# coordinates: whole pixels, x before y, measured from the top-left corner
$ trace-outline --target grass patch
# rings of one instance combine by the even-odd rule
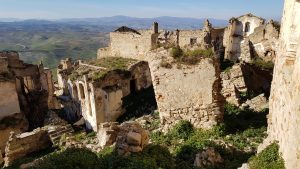
[[[249,161],[249,165],[250,169],[285,169],[284,162],[284,161],[280,154],[279,153],[279,147],[277,143],[273,143],[260,153],[256,156],[252,157]]]
[[[103,164],[102,166],[101,162],[97,156],[97,155],[90,151],[86,149],[67,149],[67,150],[60,152],[56,152],[49,155],[44,158],[44,160],[34,167],[31,168],[33,169],[84,169],[102,169]]]
[[[184,51],[178,46],[177,47],[173,47],[171,50],[171,55],[175,60],[176,62],[189,65],[194,65],[198,64],[201,59],[204,58],[209,58],[213,57],[214,53],[212,49],[213,48],[205,49],[200,49]]]
[[[274,68],[274,63],[271,61],[265,61],[261,58],[259,57],[255,57],[252,63],[252,65],[254,65],[260,68],[268,70],[273,70]]]
[[[87,64],[96,66],[104,68],[103,70],[96,70],[98,71],[88,69],[86,68],[80,69],[80,68],[75,71],[70,75],[70,79],[73,80],[74,80],[83,75],[93,74],[91,76],[92,80],[98,81],[97,80],[102,78],[110,72],[112,71],[116,71],[121,74],[127,75],[127,71],[129,67],[130,66],[138,62],[137,60],[129,58],[115,57],[104,57],[106,58],[102,58],[87,62]]]
[[[46,155],[49,155],[53,153],[56,149],[54,148],[51,148],[38,152],[30,154],[23,158],[15,161],[11,166],[4,168],[5,169],[17,169],[23,164],[29,163]]]

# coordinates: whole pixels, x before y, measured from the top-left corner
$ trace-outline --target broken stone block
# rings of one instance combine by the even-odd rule
[[[241,108],[248,108],[257,112],[260,112],[267,108],[268,108],[268,103],[269,105],[267,98],[263,95],[265,94],[262,94],[258,96],[253,98],[254,99],[248,100],[243,104],[242,104]]]
[[[137,146],[141,144],[141,138],[142,140],[141,135],[141,134],[134,132],[129,132],[127,135],[127,143],[131,145],[135,145]]]
[[[99,144],[102,148],[103,147],[109,146],[115,144],[117,145],[115,147],[119,155],[130,155],[131,153],[135,153],[140,152],[143,150],[144,146],[148,144],[149,142],[149,132],[143,129],[139,123],[135,122],[126,122],[120,125],[116,123],[104,123],[99,126],[98,135]]]
[[[223,158],[221,156],[218,152],[213,149],[215,148],[209,148],[196,155],[196,157],[194,163],[194,167],[199,168],[215,167],[216,166],[224,162]]]
[[[97,136],[98,136],[99,146],[104,147],[112,145],[116,140],[119,128],[118,125],[118,123],[104,123],[100,125],[99,124],[99,128]]]

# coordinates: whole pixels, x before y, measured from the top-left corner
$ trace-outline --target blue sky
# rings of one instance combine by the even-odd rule
[[[75,18],[97,17],[121,15],[140,17],[146,17],[169,16],[183,17],[206,18],[228,19],[233,16],[238,16],[247,13],[252,13],[267,18],[273,18],[277,19],[281,17],[283,5],[283,0],[0,0],[0,18],[18,18],[27,19],[31,18],[44,19]]]

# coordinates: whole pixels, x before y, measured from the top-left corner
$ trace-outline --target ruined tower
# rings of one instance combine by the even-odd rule
[[[154,35],[155,34],[159,33],[158,32],[158,22],[154,22],[152,27]]]

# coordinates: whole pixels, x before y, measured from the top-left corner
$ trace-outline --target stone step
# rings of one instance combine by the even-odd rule
[[[67,129],[69,128],[62,130],[61,130],[57,132],[50,134],[50,137],[53,137],[61,135],[67,132],[68,132],[72,133],[73,131],[73,129]]]

